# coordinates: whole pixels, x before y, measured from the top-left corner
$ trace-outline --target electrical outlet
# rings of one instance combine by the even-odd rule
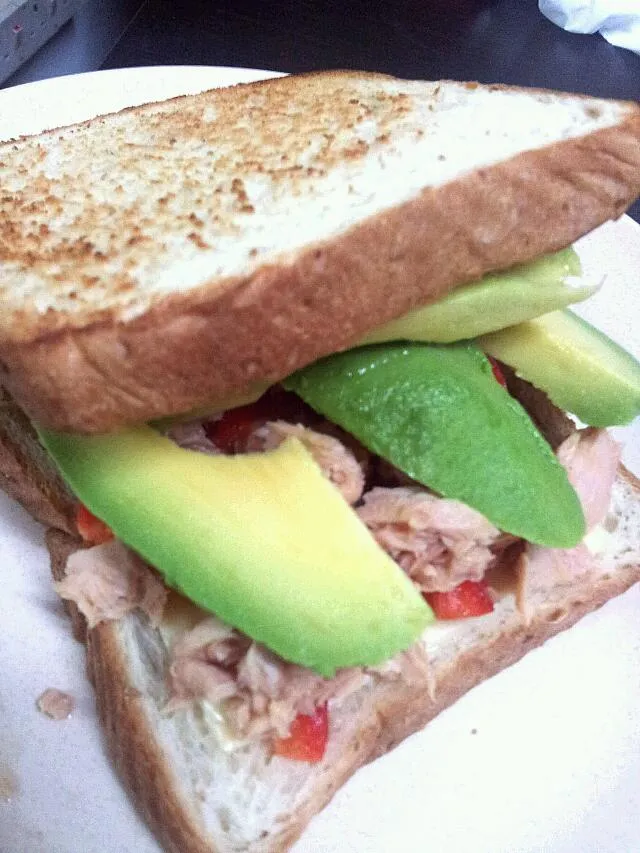
[[[4,81],[28,59],[69,20],[83,4],[85,0],[32,0],[28,2],[21,0],[0,0],[0,84]]]

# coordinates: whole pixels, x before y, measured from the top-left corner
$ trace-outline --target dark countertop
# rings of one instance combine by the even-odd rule
[[[90,0],[39,52],[5,83],[9,86],[63,74],[126,66],[183,64],[240,66],[296,71],[341,67],[383,71],[406,77],[460,79],[546,87],[640,101],[640,56],[612,46],[599,36],[585,36],[566,33],[539,14],[535,0],[307,0],[182,0]],[[631,212],[640,222],[640,203]]]

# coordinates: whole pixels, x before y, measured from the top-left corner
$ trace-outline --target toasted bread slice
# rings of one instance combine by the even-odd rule
[[[535,90],[457,83],[406,82],[379,75],[344,72],[281,78],[152,104],[0,145],[0,378],[32,417],[53,428],[95,431],[194,409],[263,381],[274,381],[321,356],[352,344],[366,331],[487,272],[563,247],[605,220],[620,215],[640,192],[640,106]]]
[[[46,525],[75,534],[74,513],[75,499],[66,486],[53,462],[39,442],[35,431],[29,419],[6,391],[0,388],[0,488],[24,506],[36,520]]]
[[[390,681],[372,681],[346,699],[331,704],[331,729],[328,750],[321,764],[311,765],[271,756],[265,747],[253,745],[226,752],[198,707],[169,716],[162,710],[166,700],[165,675],[168,652],[162,630],[152,629],[144,617],[136,615],[100,625],[87,634],[89,670],[95,686],[99,710],[114,764],[164,849],[173,853],[274,853],[288,849],[312,818],[360,766],[384,753],[425,724],[472,687],[518,660],[532,649],[640,580],[640,482],[622,470],[614,489],[608,526],[614,528],[597,570],[567,582],[532,577],[525,615],[517,605],[514,587],[506,586],[492,615],[429,628],[421,640],[429,659],[428,675],[419,679],[413,671]],[[61,531],[50,531],[47,538],[55,577],[62,577],[68,553],[78,545]]]

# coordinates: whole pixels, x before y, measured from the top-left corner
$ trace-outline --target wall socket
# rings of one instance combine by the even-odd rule
[[[0,84],[4,81],[28,59],[71,18],[83,4],[85,0],[32,0],[28,3],[21,0],[0,0]]]

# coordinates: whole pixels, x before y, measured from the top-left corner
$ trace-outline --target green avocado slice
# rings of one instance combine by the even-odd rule
[[[106,435],[80,436],[40,430],[40,438],[80,501],[111,526],[116,535],[158,569],[170,586],[287,659],[331,676],[337,668],[377,664],[409,646],[434,616],[403,571],[380,547],[299,441],[291,438],[271,452],[233,456],[209,456],[180,448],[148,427],[137,427]]]
[[[441,343],[448,343],[471,338],[522,322],[587,298],[597,291],[600,285],[581,278],[580,260],[571,247],[527,264],[517,266],[505,271],[487,275],[479,281],[455,289],[436,302],[413,311],[370,332],[361,343],[366,344],[402,340]]]
[[[482,349],[515,369],[517,374],[545,392],[556,405],[576,415],[582,422],[592,426],[605,427],[628,423],[640,414],[640,363],[630,354],[600,331],[569,310],[550,313],[536,319],[479,338],[477,342]]]
[[[510,326],[586,299],[599,289],[601,282],[594,282],[582,277],[580,260],[572,246],[560,251],[501,272],[488,274],[478,281],[457,288],[437,301],[408,313],[369,332],[356,346],[396,341],[447,343],[474,338],[487,333]],[[270,383],[256,383],[244,393],[213,401],[208,405],[181,415],[159,419],[154,423],[161,429],[183,420],[191,420],[254,402],[268,389]]]
[[[581,504],[564,470],[521,406],[495,381],[488,359],[472,344],[445,345],[397,344],[374,346],[335,355],[297,373],[284,382],[285,387],[299,394],[309,405],[357,437],[367,448],[388,460],[411,477],[444,496],[457,499],[483,513],[497,527],[532,542],[552,547],[571,548],[586,534]]]

